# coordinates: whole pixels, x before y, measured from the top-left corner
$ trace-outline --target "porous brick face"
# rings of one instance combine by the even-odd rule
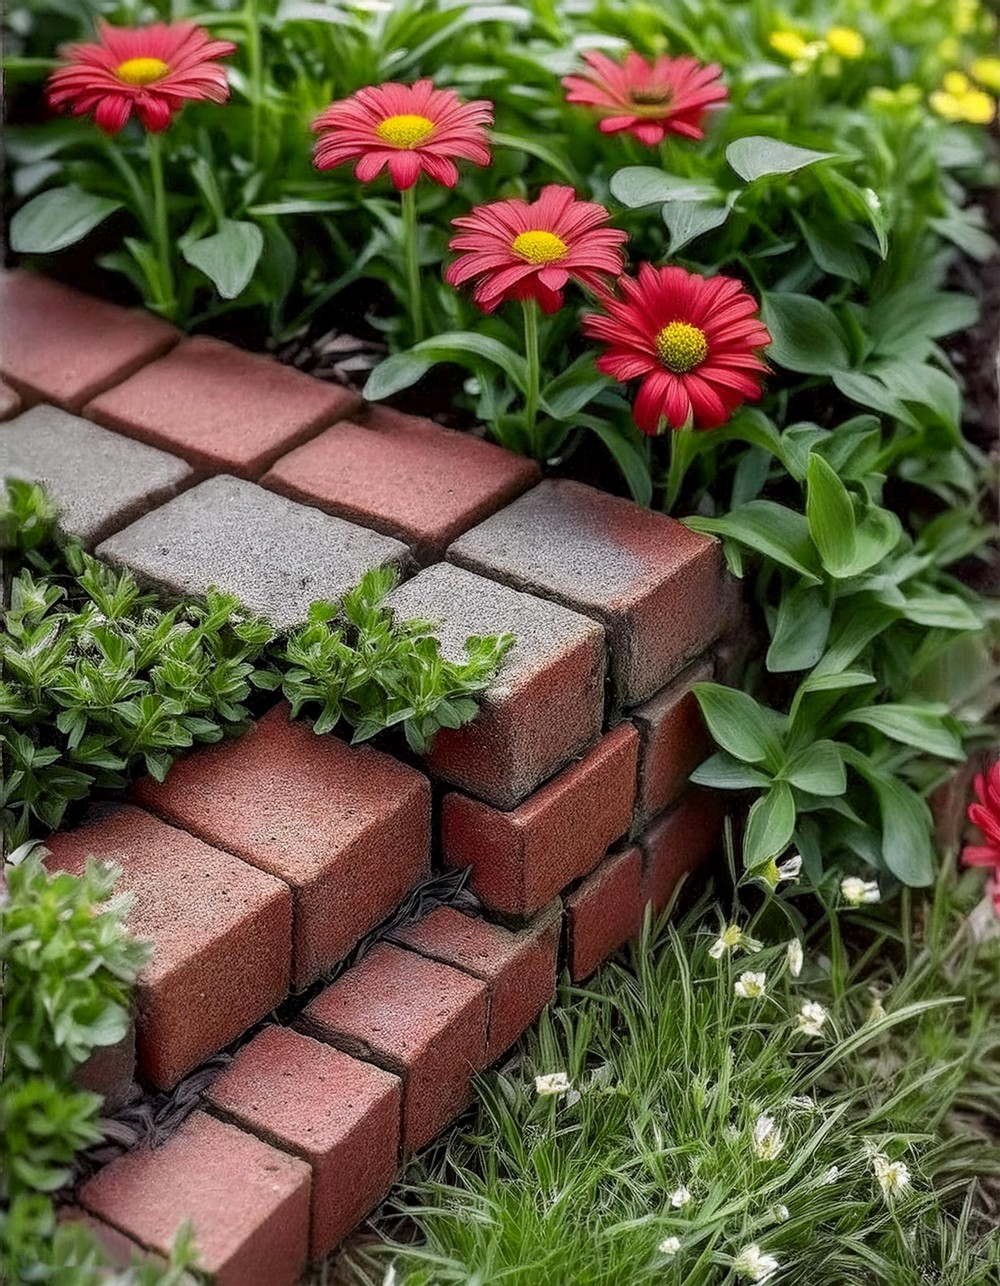
[[[0,370],[26,404],[47,400],[74,411],[100,391],[121,380],[171,347],[180,338],[177,329],[145,312],[120,308],[27,271],[0,273]]]
[[[127,380],[87,404],[85,415],[118,431],[181,456],[207,473],[224,472],[251,479],[258,478],[278,457],[357,408],[361,399],[342,387],[320,381],[264,356],[249,353],[209,337],[186,339],[161,360],[149,364]]]
[[[289,707],[282,702],[238,740],[199,750],[178,761],[162,784],[145,777],[134,788],[136,798],[162,817],[286,882],[294,897],[294,986],[303,988],[348,953],[358,940],[393,910],[406,893],[428,873],[430,845],[430,786],[424,775],[371,748],[352,748],[331,735],[316,736],[306,722],[289,720]]]
[[[480,712],[472,722],[457,730],[441,729],[427,763],[433,776],[501,808],[512,808],[568,762],[593,744],[600,735],[604,701],[605,655],[603,627],[593,619],[536,596],[524,594],[445,562],[421,571],[394,591],[389,600],[397,618],[428,617],[438,622],[443,655],[453,660],[463,660],[468,637],[512,632],[516,640],[494,681],[480,699]]]
[[[409,543],[422,563],[441,557],[446,546],[464,531],[501,507],[539,479],[538,464],[465,433],[447,430],[426,419],[405,415],[383,408],[370,408],[360,422],[344,421],[279,460],[263,478],[263,485]]]
[[[313,1260],[325,1256],[387,1192],[396,1174],[400,1142],[402,1093],[400,1078],[295,1031],[274,1026],[265,1028],[244,1048],[208,1091],[207,1101],[217,1112],[270,1143],[307,1161],[312,1169],[312,1220],[309,1255]]]
[[[307,1006],[297,1023],[304,1032],[333,1044],[357,1058],[372,1061],[401,1076],[404,1082],[403,1147],[411,1151],[429,1142],[470,1100],[470,1075],[485,1065],[488,992],[485,982],[426,957],[385,943],[379,944]]]
[[[565,902],[566,914],[568,967],[574,982],[586,978],[610,955],[640,930],[643,913],[643,874],[642,855],[637,847],[632,846],[622,852],[610,855],[568,895]]]
[[[241,479],[221,475],[197,485],[103,542],[96,551],[99,557],[132,570],[139,579],[175,597],[201,597],[212,587],[234,594],[246,608],[268,620],[277,631],[303,623],[313,600],[337,600],[369,570],[383,565],[405,566],[410,558],[406,546],[394,540],[298,504]]]
[[[680,879],[691,873],[713,853],[721,850],[724,807],[719,793],[692,788],[669,810],[655,820],[639,841],[644,857],[643,903],[650,902],[656,915],[662,912],[669,903]]]
[[[476,572],[552,599],[602,620],[608,632],[614,702],[619,707],[645,701],[671,679],[688,660],[705,649],[725,626],[718,609],[725,585],[720,543],[691,531],[673,519],[575,482],[549,479],[458,539],[448,550],[449,560]]]
[[[193,472],[184,461],[99,427],[90,422],[50,405],[36,406],[0,428],[0,478],[13,476],[44,484],[51,499],[59,506],[61,528],[90,545],[129,523],[150,508],[165,502],[193,480]]]
[[[184,1222],[191,1220],[199,1267],[219,1286],[295,1286],[307,1261],[310,1211],[310,1169],[307,1163],[275,1148],[248,1133],[199,1111],[190,1116],[166,1144],[154,1150],[144,1147],[129,1152],[99,1171],[80,1191],[80,1202],[86,1209],[143,1246],[166,1255]]]
[[[472,887],[480,898],[493,909],[511,915],[528,915],[541,907],[570,882],[594,869],[611,844],[628,832],[635,800],[638,736],[632,724],[622,724],[606,735],[586,757],[564,770],[515,809],[505,813],[457,793],[449,793],[443,800],[441,827],[443,857],[449,867],[472,867]]]
[[[198,1063],[232,1041],[287,995],[291,949],[291,898],[283,883],[131,805],[95,807],[81,826],[48,838],[46,867],[81,874],[88,856],[120,864],[122,872],[117,889],[136,898],[127,923],[132,936],[153,942],[153,956],[139,974],[137,986],[139,1076],[158,1089],[169,1089]]]
[[[507,1050],[536,1018],[554,996],[562,913],[558,902],[539,914],[531,923],[516,933],[478,917],[465,915],[451,907],[439,907],[420,920],[392,931],[389,939],[423,955],[462,970],[485,981],[490,991],[486,1059],[490,1063]]]
[[[635,829],[641,830],[683,791],[689,775],[710,753],[712,743],[692,689],[694,683],[711,680],[714,672],[714,658],[705,657],[690,667],[671,685],[630,714],[639,729],[642,745],[640,754]]]

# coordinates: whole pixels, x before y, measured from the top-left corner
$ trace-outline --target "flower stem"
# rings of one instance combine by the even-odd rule
[[[412,339],[415,344],[424,338],[423,316],[417,241],[417,222],[416,185],[401,190],[402,228],[403,249],[409,310],[411,322]]]
[[[524,325],[524,343],[527,368],[527,384],[525,394],[525,419],[526,435],[531,455],[537,457],[537,444],[535,438],[535,432],[540,394],[540,363],[538,329],[538,302],[533,299],[527,299],[522,302]]]
[[[251,160],[256,167],[260,161],[262,129],[261,130],[261,115],[263,99],[263,67],[259,7],[258,0],[246,0],[245,15],[245,24],[247,36],[247,51],[249,66],[251,121]]]
[[[677,501],[690,460],[689,446],[693,438],[693,429],[689,423],[678,429],[668,429],[670,436],[670,445],[669,462],[664,503],[664,512],[668,514],[672,512]]]
[[[171,321],[176,313],[176,301],[163,169],[162,140],[160,133],[147,132],[146,137],[152,192],[154,249],[159,267],[160,298],[158,302],[158,311]]]

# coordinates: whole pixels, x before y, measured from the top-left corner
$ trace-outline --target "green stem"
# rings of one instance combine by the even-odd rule
[[[693,435],[693,429],[689,424],[677,429],[666,429],[670,434],[670,452],[664,504],[664,513],[671,514],[678,498],[689,463],[689,448]]]
[[[175,320],[176,304],[172,258],[163,170],[162,137],[159,133],[147,132],[146,138],[152,190],[153,230],[154,247],[159,267],[160,298],[157,309],[169,320]]]
[[[522,302],[524,325],[524,341],[527,370],[527,385],[525,393],[525,416],[526,434],[532,456],[538,457],[538,444],[535,437],[535,433],[540,393],[540,362],[538,328],[538,305],[535,299],[527,299]]]
[[[251,159],[254,166],[258,166],[260,159],[262,130],[261,126],[263,95],[263,64],[258,0],[246,0],[245,21],[251,93],[250,101],[251,113]]]
[[[424,336],[422,301],[417,244],[417,223],[416,184],[401,191],[402,229],[403,249],[409,312],[411,321],[412,341],[417,344]]]

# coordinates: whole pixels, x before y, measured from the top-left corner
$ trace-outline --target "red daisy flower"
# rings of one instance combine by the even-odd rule
[[[401,191],[414,185],[422,172],[446,187],[455,187],[459,175],[453,158],[463,158],[483,167],[491,163],[486,126],[493,122],[493,104],[479,100],[463,104],[453,90],[436,89],[430,79],[423,79],[410,86],[394,83],[362,88],[346,99],[332,104],[314,120],[312,128],[320,133],[314,152],[314,163],[321,171],[357,158],[354,174],[362,183],[375,179],[387,166],[392,183]]]
[[[618,283],[625,298],[601,297],[607,315],[587,315],[583,320],[585,334],[608,344],[610,350],[597,359],[598,368],[622,382],[642,378],[634,409],[635,422],[646,434],[658,434],[663,422],[677,430],[691,423],[696,430],[720,427],[744,400],[760,398],[760,378],[768,370],[759,353],[772,339],[756,315],[758,304],[737,280],[722,276],[707,279],[678,267],[655,268],[646,262],[639,267],[638,280],[622,276]]]
[[[667,134],[674,133],[693,140],[701,140],[704,136],[701,124],[706,109],[727,100],[727,90],[718,80],[722,70],[718,64],[703,65],[691,56],[659,57],[649,62],[631,50],[620,65],[600,52],[584,53],[584,60],[592,70],[589,75],[571,75],[563,79],[567,101],[596,108],[602,115],[598,128],[606,134],[629,131],[643,144],[654,146],[662,142]]]
[[[159,23],[143,28],[117,27],[98,21],[99,43],[70,45],[64,55],[68,63],[56,69],[49,78],[47,89],[49,103],[55,110],[70,105],[75,116],[93,111],[94,123],[107,134],[117,134],[135,111],[144,127],[153,134],[164,131],[187,99],[224,103],[230,94],[224,67],[213,60],[236,51],[232,42],[212,39],[206,31],[191,22]]]
[[[996,877],[1000,881],[1000,759],[990,767],[988,773],[976,775],[974,786],[977,802],[970,804],[967,811],[968,819],[979,828],[985,841],[983,845],[969,845],[964,848],[962,858],[965,864],[996,867]]]
[[[453,287],[477,278],[474,299],[487,314],[507,299],[536,299],[545,313],[554,313],[563,305],[563,289],[571,278],[592,291],[600,291],[606,284],[606,276],[616,277],[624,269],[620,246],[628,239],[624,231],[603,226],[611,216],[600,204],[577,200],[572,187],[550,185],[543,188],[537,200],[531,203],[515,197],[475,208],[469,215],[451,220],[454,226],[464,230],[450,241],[450,249],[466,252],[446,268],[445,278]]]

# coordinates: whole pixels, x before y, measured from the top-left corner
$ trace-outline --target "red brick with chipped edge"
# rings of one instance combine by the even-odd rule
[[[312,1169],[312,1222],[309,1253],[312,1260],[323,1257],[358,1224],[388,1191],[396,1174],[400,1145],[402,1090],[400,1078],[296,1031],[270,1025],[255,1036],[207,1091],[205,1102],[228,1119],[274,1145],[307,1161]]]
[[[104,1100],[102,1110],[105,1116],[111,1115],[126,1102],[131,1092],[136,1063],[136,1038],[135,1023],[131,1021],[125,1037],[114,1045],[98,1047],[86,1062],[79,1067],[76,1074],[76,1081],[84,1088],[101,1095]]]
[[[49,837],[46,867],[81,874],[88,856],[120,863],[123,872],[117,888],[136,897],[127,924],[134,936],[154,942],[154,955],[139,974],[136,990],[139,1075],[158,1089],[168,1089],[205,1058],[218,1051],[270,1011],[288,992],[291,949],[291,899],[287,887],[276,879],[131,805],[99,809],[77,829]]]
[[[612,730],[581,760],[567,768],[513,810],[506,813],[454,792],[445,796],[442,806],[441,832],[444,863],[450,867],[472,867],[472,888],[489,907],[506,914],[527,915],[540,908],[569,883],[593,869],[610,846],[628,831],[635,799],[639,736],[632,724],[623,724]]]
[[[331,1043],[355,1057],[374,1062],[404,1078],[402,1146],[409,1151],[427,1144],[471,1099],[470,1074],[485,1066],[488,993],[484,982],[458,970],[387,943],[380,943],[308,1005],[295,1025],[308,1034]]]
[[[160,1148],[139,1147],[108,1164],[83,1186],[78,1199],[86,1209],[147,1248],[166,1255],[183,1223],[190,1218],[199,1256],[198,1267],[212,1277],[215,1286],[295,1286],[307,1260],[310,1210],[310,1170],[307,1163],[199,1110]]]
[[[134,1263],[152,1260],[162,1265],[166,1262],[162,1257],[148,1252],[136,1242],[109,1225],[76,1206],[66,1206],[57,1211],[57,1222],[61,1224],[82,1225],[98,1244],[111,1265],[119,1269],[126,1269]]]
[[[0,370],[28,405],[43,400],[76,411],[97,393],[126,378],[144,364],[160,356],[180,338],[180,332],[167,323],[139,310],[125,309],[77,291],[39,275],[21,270],[0,275]]]
[[[420,920],[391,931],[388,937],[398,944],[469,973],[487,982],[490,998],[486,1060],[490,1064],[516,1041],[554,997],[561,924],[561,909],[557,903],[540,914],[524,928],[516,932],[474,916],[466,915],[451,907],[439,907]]]
[[[133,788],[136,799],[159,815],[290,884],[294,900],[293,987],[302,989],[350,951],[429,872],[431,789],[424,775],[371,748],[352,748],[332,735],[316,736],[308,723],[289,720],[289,705],[280,702],[239,740],[199,750],[175,763],[163,784],[145,777]]]
[[[0,421],[4,421],[14,417],[20,410],[22,405],[20,395],[0,377]]]
[[[328,384],[262,355],[249,353],[215,339],[201,336],[183,341],[162,360],[150,364],[129,379],[86,404],[84,412],[89,418],[134,438],[184,457],[194,466],[208,473],[224,472],[255,480],[281,455],[356,408],[361,399],[341,386]]]
[[[539,480],[538,464],[466,433],[446,429],[429,420],[375,407],[357,420],[345,420],[280,459],[262,479],[262,485],[409,543],[420,561],[435,561],[458,535],[491,514]]]
[[[622,852],[610,855],[565,899],[569,970],[575,982],[587,977],[620,946],[636,935],[641,926],[644,906],[642,856],[638,847],[632,846]]]
[[[694,871],[714,852],[721,849],[724,808],[721,798],[717,793],[692,788],[675,806],[656,820],[639,840],[644,856],[643,903],[651,903],[655,914],[659,914],[668,904],[680,879]]]
[[[680,795],[686,785],[688,776],[710,753],[712,743],[691,687],[694,683],[711,680],[714,673],[714,659],[710,656],[699,660],[672,684],[643,705],[632,711],[630,716],[639,728],[642,744],[640,753],[635,826],[639,829]]]

